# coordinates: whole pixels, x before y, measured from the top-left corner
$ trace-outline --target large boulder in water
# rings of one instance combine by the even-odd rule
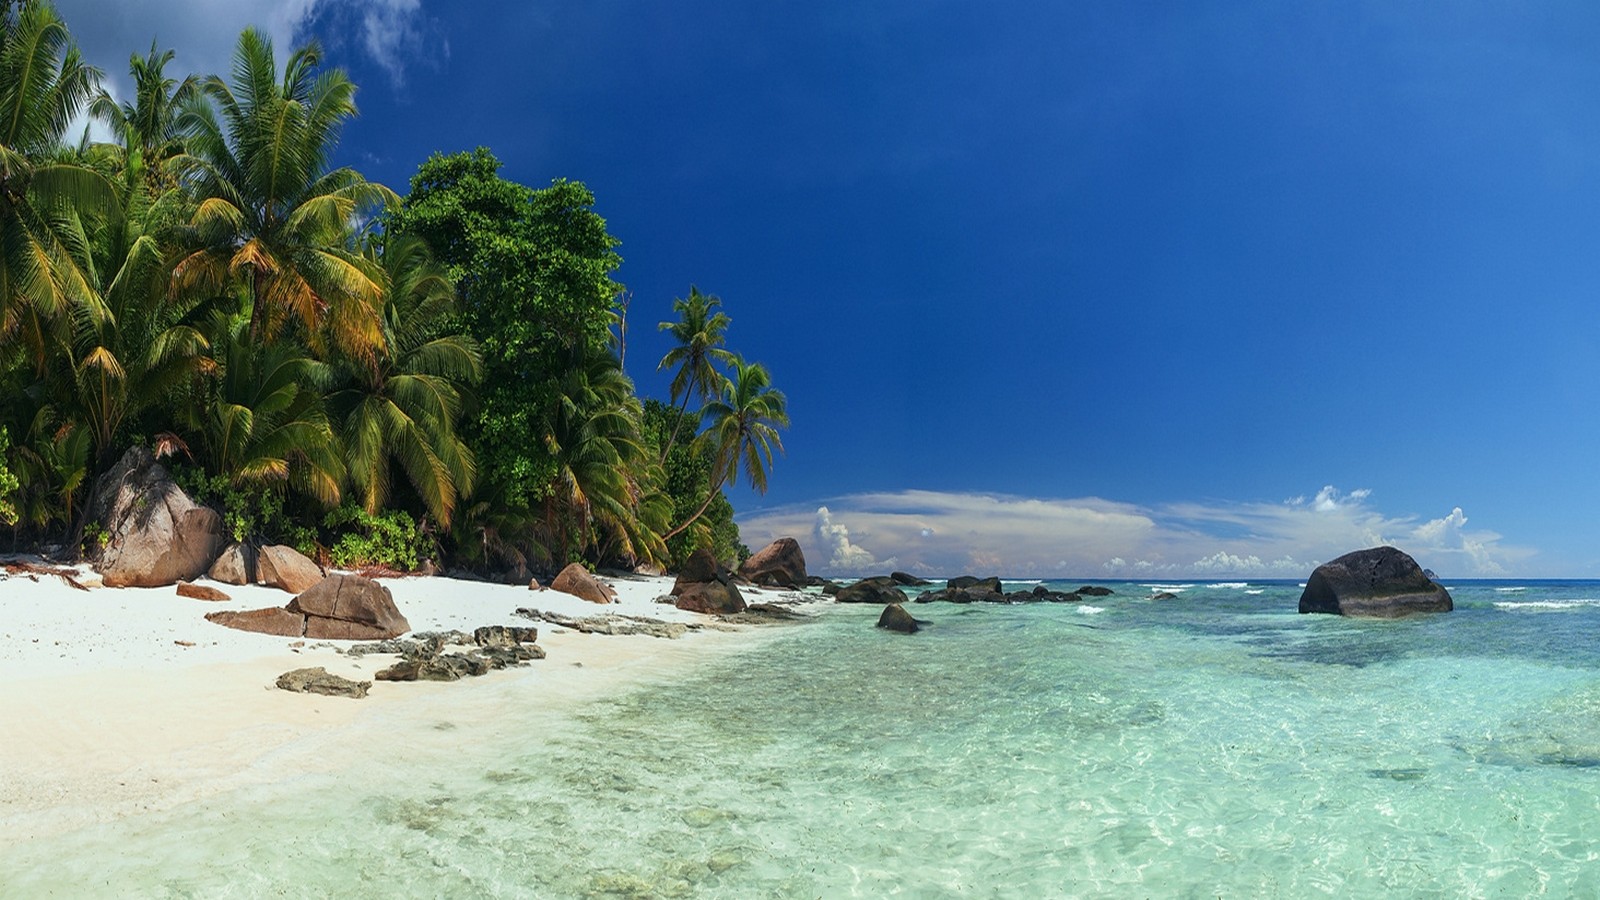
[[[840,590],[835,596],[836,602],[847,603],[870,603],[886,605],[906,603],[907,595],[888,576],[880,576],[861,580]]]
[[[891,604],[886,606],[877,623],[877,627],[908,634],[918,632],[921,623],[913,617],[899,604]]]
[[[388,588],[358,575],[336,574],[325,578],[292,600],[286,607],[287,612],[306,616],[305,636],[314,639],[382,640],[399,636],[411,630],[409,623],[399,611]]]
[[[798,589],[808,584],[803,553],[797,541],[789,537],[782,537],[770,544],[744,562],[739,569],[739,575],[757,585],[794,589]]]
[[[94,561],[106,587],[157,587],[193,580],[206,573],[223,543],[222,519],[216,511],[195,503],[172,479],[148,448],[134,446],[96,482],[96,501],[90,516],[104,527],[107,540]]]
[[[1318,567],[1308,580],[1299,602],[1299,612],[1390,618],[1416,613],[1452,611],[1453,600],[1447,591],[1429,578],[1411,556],[1393,547],[1384,546],[1349,553]]]

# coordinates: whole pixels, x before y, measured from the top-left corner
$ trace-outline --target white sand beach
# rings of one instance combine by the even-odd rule
[[[697,660],[747,647],[763,629],[732,626],[692,631],[681,639],[583,634],[514,615],[522,606],[578,617],[610,613],[706,624],[715,620],[654,601],[671,588],[671,578],[634,576],[605,578],[617,590],[617,603],[600,606],[566,594],[437,577],[384,579],[416,633],[494,625],[535,625],[548,659],[454,683],[376,681],[367,697],[359,700],[279,691],[273,683],[286,670],[315,665],[349,678],[367,680],[395,659],[387,655],[351,657],[339,652],[351,643],[276,637],[234,630],[204,620],[208,611],[283,606],[291,595],[268,587],[217,585],[233,599],[210,603],[178,596],[173,588],[78,590],[54,575],[0,574],[0,844],[27,841],[134,814],[166,809],[236,788],[369,762],[431,740],[440,753],[516,708],[520,717],[561,710],[679,670]],[[772,600],[778,592],[746,589],[750,601]]]

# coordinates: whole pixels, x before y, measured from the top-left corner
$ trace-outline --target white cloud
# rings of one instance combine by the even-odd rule
[[[981,574],[1078,577],[1098,574],[1131,577],[1305,577],[1319,563],[1355,549],[1390,543],[1414,555],[1422,565],[1452,575],[1498,575],[1531,558],[1531,550],[1505,545],[1499,533],[1469,529],[1466,515],[1458,508],[1438,519],[1386,515],[1374,507],[1367,488],[1345,492],[1327,485],[1308,499],[1303,496],[1281,503],[1177,503],[1146,507],[1094,498],[1052,499],[986,494],[913,491],[862,494],[828,500],[828,505],[771,510],[740,517],[741,528],[751,546],[784,535],[812,534],[818,572],[856,573],[888,567],[882,556],[899,560],[902,568],[924,575]]]
[[[129,55],[147,53],[153,39],[159,49],[172,49],[177,53],[168,73],[228,74],[239,33],[248,25],[258,27],[271,39],[280,66],[294,48],[308,38],[308,27],[320,19],[328,20],[330,36],[336,39],[348,28],[352,40],[399,85],[403,80],[407,62],[420,54],[427,23],[419,0],[120,0],[56,0],[57,7],[88,62],[104,70],[109,90],[118,97],[126,97],[131,86],[128,70]]]
[[[893,564],[893,559],[880,563],[871,552],[851,542],[849,530],[846,526],[834,522],[827,506],[821,506],[816,510],[813,535],[826,554],[828,559],[825,570],[844,573],[862,573],[880,566],[886,567]]]

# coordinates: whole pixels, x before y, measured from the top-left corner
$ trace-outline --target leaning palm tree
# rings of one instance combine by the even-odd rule
[[[705,406],[702,416],[708,427],[698,439],[708,441],[714,452],[710,486],[705,502],[692,516],[661,538],[668,541],[703,515],[724,485],[737,482],[741,469],[748,484],[760,493],[766,493],[768,473],[773,461],[773,450],[783,451],[778,429],[789,424],[785,395],[771,386],[770,372],[760,363],[747,363],[742,357],[733,356],[731,373],[724,383],[719,397]]]
[[[11,3],[0,7],[0,343],[14,342],[27,348],[28,361],[43,374],[52,338],[63,338],[73,315],[105,316],[104,309],[93,287],[92,263],[83,216],[112,210],[116,196],[109,181],[86,167],[62,161],[61,143],[69,122],[92,94],[100,73],[84,64],[64,24],[48,4],[28,2],[13,12]]]
[[[659,322],[659,329],[670,333],[677,344],[659,362],[658,371],[676,366],[677,370],[670,384],[671,403],[678,406],[680,412],[685,411],[691,398],[697,398],[703,402],[720,391],[723,377],[714,364],[731,362],[733,355],[723,347],[725,331],[731,320],[725,313],[714,310],[721,304],[720,297],[700,293],[692,284],[688,297],[675,299],[672,307],[681,316],[676,322]],[[661,461],[665,462],[678,434],[679,416],[674,419],[675,425],[659,454]]]
[[[382,345],[380,313],[384,280],[377,264],[353,248],[351,223],[399,200],[388,188],[369,182],[350,167],[329,168],[338,128],[355,114],[354,86],[342,71],[317,72],[322,53],[314,43],[292,53],[279,81],[271,41],[253,27],[242,32],[235,54],[231,85],[216,75],[202,82],[202,98],[185,104],[182,120],[188,149],[172,165],[197,202],[187,233],[193,250],[174,267],[176,288],[211,295],[226,294],[230,285],[242,286],[250,309],[250,340],[271,344],[293,323],[318,352],[328,353],[327,339],[350,356],[371,357]]]
[[[465,388],[482,378],[482,358],[470,336],[442,332],[442,324],[455,312],[455,289],[419,238],[401,235],[388,237],[380,256],[385,289],[381,318],[384,346],[368,359],[350,361],[348,386],[330,398],[341,424],[350,476],[367,512],[375,515],[390,493],[391,461],[396,461],[438,524],[448,529],[459,500],[471,492],[477,471],[473,453],[456,432]]]

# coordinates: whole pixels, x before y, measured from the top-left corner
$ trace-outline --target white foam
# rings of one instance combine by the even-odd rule
[[[1264,593],[1264,589],[1250,589],[1243,592],[1248,595],[1259,595]]]
[[[1247,588],[1250,584],[1247,582],[1220,582],[1206,585],[1207,589],[1230,589],[1235,590]]]
[[[1494,591],[1498,593],[1519,593],[1523,592],[1528,588],[1521,586],[1516,586],[1514,587],[1503,587],[1495,588]]]
[[[1104,607],[1098,607],[1090,605],[1080,605],[1076,607],[1078,613],[1087,615],[1100,613],[1104,611]]]
[[[1594,606],[1600,606],[1600,598],[1581,598],[1568,600],[1556,600],[1501,602],[1497,602],[1493,604],[1495,608],[1507,611],[1541,611],[1573,609]]]
[[[1175,594],[1183,592],[1184,590],[1193,588],[1197,585],[1191,583],[1185,584],[1173,584],[1147,583],[1140,586],[1149,588],[1153,591],[1162,591]]]

